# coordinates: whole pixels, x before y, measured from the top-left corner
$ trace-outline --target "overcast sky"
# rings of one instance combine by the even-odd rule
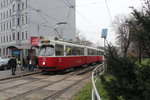
[[[111,27],[111,23],[115,17],[116,16],[121,14],[125,14],[126,15],[131,12],[132,12],[131,8],[128,7],[133,6],[136,8],[139,8],[141,5],[141,0],[107,0],[108,7],[109,9],[110,15],[109,15],[105,0],[76,0],[76,23],[77,27],[81,32],[82,34],[86,36],[86,38],[94,43],[98,44],[102,46],[103,46],[103,40],[101,37],[101,32],[102,28],[108,28],[108,33],[107,40],[113,43],[114,45],[115,41],[115,35]]]

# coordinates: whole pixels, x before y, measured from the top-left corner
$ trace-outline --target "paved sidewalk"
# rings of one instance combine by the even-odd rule
[[[16,71],[16,75],[12,75],[12,74],[11,70],[2,70],[4,71],[0,70],[0,80],[3,80],[15,77],[24,76],[22,75],[32,74],[40,72],[38,69],[36,69],[33,71],[31,71],[21,70],[21,67],[17,67]]]

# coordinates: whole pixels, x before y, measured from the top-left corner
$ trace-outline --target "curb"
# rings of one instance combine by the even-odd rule
[[[24,74],[13,76],[8,77],[4,78],[1,78],[0,81],[11,79],[16,78],[27,76],[35,74],[41,73],[41,71],[37,71],[33,72],[29,72]]]

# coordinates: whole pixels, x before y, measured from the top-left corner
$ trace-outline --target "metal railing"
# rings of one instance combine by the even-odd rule
[[[103,64],[102,64],[95,68],[93,72],[92,73],[92,100],[101,100],[100,96],[98,92],[95,84],[97,80],[99,77],[97,76],[99,76],[105,72],[106,66],[104,62]]]

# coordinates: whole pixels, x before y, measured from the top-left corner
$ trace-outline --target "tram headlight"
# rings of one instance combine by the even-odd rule
[[[46,62],[43,62],[43,65],[46,65]]]

